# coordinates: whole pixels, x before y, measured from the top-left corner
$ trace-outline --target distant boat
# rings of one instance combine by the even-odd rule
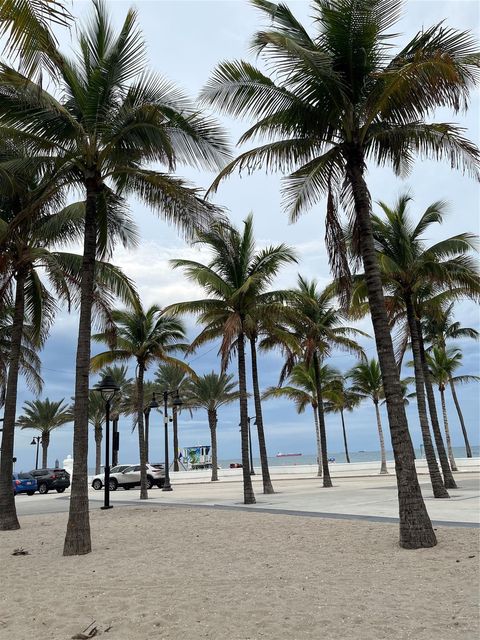
[[[302,456],[302,453],[280,453],[280,452],[276,454],[276,457],[291,457]]]

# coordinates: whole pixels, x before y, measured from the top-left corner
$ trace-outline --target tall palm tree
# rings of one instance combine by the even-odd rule
[[[50,401],[48,397],[44,400],[26,401],[23,408],[23,414],[18,418],[17,425],[22,429],[33,429],[41,432],[42,456],[42,468],[48,468],[48,450],[51,432],[72,420],[72,415],[69,407],[64,403],[64,399],[57,401]]]
[[[100,372],[100,378],[102,379],[107,375],[111,377],[120,388],[120,390],[112,400],[110,413],[112,421],[112,429],[114,434],[118,433],[118,425],[121,413],[122,398],[126,392],[127,387],[131,384],[132,379],[127,376],[128,372],[128,367],[125,365],[113,365],[104,367]],[[118,465],[118,451],[115,445],[112,449],[112,466]],[[147,448],[147,460],[148,458],[148,446]],[[148,437],[146,440],[148,444]]]
[[[433,381],[437,384],[440,393],[444,426],[449,458],[452,469],[456,471],[457,469],[452,447],[447,414],[445,398],[445,392],[446,386],[451,380],[453,384],[458,383],[465,383],[473,381],[480,381],[480,377],[473,375],[468,375],[454,376],[455,371],[462,366],[462,354],[459,348],[448,348],[445,350],[440,347],[433,347],[430,353],[426,355],[427,361]]]
[[[163,361],[175,364],[186,371],[190,371],[189,367],[183,362],[173,358],[170,354],[187,346],[181,341],[185,340],[185,328],[179,320],[164,315],[158,306],[154,305],[145,310],[140,308],[130,311],[115,310],[112,314],[113,327],[104,332],[92,336],[93,341],[110,344],[112,349],[93,356],[91,360],[91,367],[93,371],[98,371],[108,364],[116,362],[127,362],[133,358],[136,363],[136,374],[135,378],[137,407],[136,424],[139,442],[139,451],[141,471],[141,482],[140,499],[148,499],[146,465],[147,461],[145,445],[144,420],[145,399],[144,394],[144,377],[149,366],[156,361]]]
[[[394,53],[391,29],[400,17],[403,3],[399,0],[311,0],[315,31],[313,36],[302,26],[285,3],[279,4],[265,0],[251,0],[268,21],[268,26],[254,36],[252,47],[270,70],[270,76],[246,61],[223,62],[216,69],[201,94],[204,101],[233,116],[251,118],[255,124],[243,134],[240,143],[264,138],[266,143],[242,154],[222,172],[212,187],[217,187],[220,180],[236,170],[279,170],[287,174],[283,181],[284,204],[293,222],[305,210],[326,197],[327,246],[336,274],[347,275],[348,269],[335,204],[339,198],[353,214],[359,248],[367,280],[368,296],[383,379],[396,466],[400,516],[400,545],[406,548],[432,547],[437,543],[421,493],[415,469],[414,457],[384,301],[381,278],[376,259],[370,218],[371,200],[366,179],[368,164],[390,165],[397,174],[407,174],[416,155],[444,159],[476,176],[478,172],[478,148],[463,137],[463,130],[451,123],[426,123],[436,106],[445,107],[457,113],[468,106],[470,92],[477,79],[477,45],[471,33],[455,31],[442,23],[420,31],[398,52]]]
[[[185,405],[189,408],[196,409],[201,408],[206,410],[208,415],[208,420],[211,437],[212,465],[212,470],[211,481],[218,481],[218,464],[217,441],[216,433],[218,422],[218,410],[220,407],[233,402],[239,399],[238,385],[233,379],[233,374],[227,374],[222,371],[219,375],[213,371],[210,373],[187,379],[185,385],[185,392],[186,398]]]
[[[99,474],[101,470],[101,448],[103,436],[103,423],[104,425],[106,415],[105,410],[105,402],[99,392],[95,390],[91,390],[89,394],[88,411],[88,416],[89,424],[94,428],[95,452],[95,474]]]
[[[0,464],[0,529],[19,529],[11,487],[12,462],[17,398],[18,378],[25,322],[30,326],[29,335],[31,347],[39,349],[47,336],[59,302],[70,308],[79,305],[82,257],[78,255],[58,250],[59,246],[80,239],[84,228],[84,203],[75,203],[63,208],[65,195],[61,180],[55,171],[43,170],[29,158],[25,145],[16,146],[7,142],[0,132],[0,303],[13,307],[5,401],[4,425],[2,435],[2,456]],[[97,260],[95,264],[95,277],[91,300],[93,309],[107,316],[112,295],[118,295],[125,300],[132,298],[133,290],[130,282],[119,269],[105,261]],[[108,230],[111,239],[119,234],[126,242],[136,235],[127,218],[119,213],[112,217]],[[23,217],[24,210],[29,211],[29,216]]]
[[[169,363],[165,363],[159,365],[155,374],[155,383],[161,391],[168,390],[177,390],[182,397],[185,385],[188,383],[188,376],[184,368],[180,368],[174,364]],[[174,453],[173,460],[173,471],[179,471],[179,455],[178,432],[178,419],[179,407],[173,402],[173,398],[170,394],[169,401],[172,413],[173,437],[173,449]]]
[[[195,242],[211,250],[212,258],[208,264],[187,260],[172,260],[174,268],[183,268],[188,278],[202,286],[208,294],[208,299],[174,304],[171,309],[181,313],[194,313],[198,315],[198,322],[205,327],[192,343],[191,350],[212,339],[221,338],[220,352],[224,372],[231,357],[235,351],[238,359],[240,416],[244,495],[245,504],[255,503],[255,499],[249,470],[248,421],[245,352],[245,339],[251,339],[252,370],[256,416],[264,493],[274,493],[270,478],[262,416],[256,359],[256,343],[259,319],[265,317],[267,306],[271,310],[281,297],[281,293],[267,290],[282,266],[296,260],[294,252],[284,244],[256,251],[253,230],[253,216],[249,215],[244,222],[243,234],[232,226],[220,222],[212,225],[208,231],[197,233]]]
[[[347,463],[350,463],[344,415],[345,411],[351,412],[356,407],[360,404],[362,397],[356,392],[346,386],[346,379],[338,374],[334,379],[329,382],[323,389],[324,407],[325,413],[340,413],[341,418],[343,438],[346,458]]]
[[[315,378],[319,429],[321,444],[323,487],[332,487],[329,471],[323,396],[322,362],[335,348],[363,355],[363,350],[353,338],[358,335],[367,335],[357,329],[341,325],[345,315],[335,305],[335,290],[331,287],[320,290],[315,280],[309,281],[299,275],[297,287],[287,292],[284,304],[280,312],[279,320],[270,329],[270,334],[261,343],[262,349],[279,346],[286,356],[284,370],[287,374],[293,364],[300,359],[308,365],[313,364]]]
[[[74,465],[69,517],[63,555],[76,555],[91,552],[91,542],[88,509],[87,457],[88,437],[88,378],[91,350],[92,298],[94,284],[94,259],[103,252],[108,238],[108,219],[114,212],[128,208],[127,197],[133,195],[179,227],[188,235],[198,226],[203,226],[218,212],[190,184],[171,174],[179,163],[213,170],[220,168],[228,156],[224,134],[212,119],[204,117],[178,88],[146,70],[145,46],[137,22],[136,11],[129,10],[119,32],[114,29],[102,0],[94,0],[92,18],[77,30],[78,48],[76,58],[69,58],[57,49],[52,57],[60,80],[58,95],[52,96],[41,86],[6,64],[0,65],[0,125],[10,129],[16,140],[24,141],[32,156],[53,163],[66,185],[82,191],[86,199],[79,323],[76,364],[74,442],[73,447]],[[156,162],[165,168],[163,172],[149,168]],[[17,220],[29,215],[24,210]]]
[[[463,233],[429,246],[425,246],[425,235],[433,224],[442,222],[445,212],[445,202],[433,202],[423,214],[417,224],[413,223],[408,214],[409,195],[401,195],[392,209],[382,202],[378,203],[385,216],[372,216],[372,224],[376,250],[386,289],[405,309],[414,364],[417,405],[426,457],[434,494],[438,498],[449,498],[447,488],[456,488],[434,410],[433,389],[429,387],[430,382],[424,354],[423,340],[420,323],[422,311],[421,307],[422,295],[427,284],[444,289],[460,287],[464,292],[479,295],[480,283],[475,261],[468,254],[474,246],[474,234]],[[430,434],[425,397],[425,387],[430,395],[430,405],[435,418],[432,422],[437,449],[444,477],[444,485],[438,467]]]
[[[384,393],[383,381],[379,363],[375,358],[367,362],[361,362],[354,366],[347,375],[352,381],[351,389],[362,397],[371,399],[375,407],[376,416],[381,456],[381,463],[380,474],[388,474],[386,459],[385,446],[379,406],[379,402]]]
[[[440,305],[429,309],[422,322],[422,329],[425,341],[433,345],[436,345],[443,349],[446,349],[447,340],[451,340],[469,338],[479,340],[480,334],[476,329],[469,327],[462,327],[460,322],[454,320],[453,308],[455,307],[453,302],[445,307]],[[449,378],[449,384],[459,419],[465,444],[467,457],[472,458],[472,452],[464,419],[460,404],[456,393],[454,381]]]

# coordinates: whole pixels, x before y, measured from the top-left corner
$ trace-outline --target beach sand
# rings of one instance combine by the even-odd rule
[[[245,640],[249,639],[398,640],[471,640],[479,638],[479,530],[462,528],[438,528],[438,546],[432,549],[408,551],[398,548],[396,525],[220,510],[144,506],[116,508],[106,512],[97,510],[91,513],[93,552],[86,556],[65,558],[61,556],[67,517],[66,513],[22,517],[20,531],[0,533],[0,561],[2,585],[0,603],[0,639],[5,640],[67,640],[95,621],[99,637],[112,640]],[[22,546],[30,555],[12,556],[12,552]]]

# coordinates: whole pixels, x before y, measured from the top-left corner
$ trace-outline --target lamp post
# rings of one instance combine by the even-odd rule
[[[166,390],[163,392],[164,408],[164,426],[165,448],[165,479],[162,491],[173,491],[170,483],[169,468],[168,437],[168,424],[169,420],[168,413],[168,397],[173,395],[173,406],[178,407],[182,406],[183,402],[180,398],[178,389],[173,391]]]
[[[147,462],[149,455],[149,425],[150,413],[152,409],[156,409],[160,406],[157,401],[155,392],[152,393],[152,398],[148,405],[144,408],[145,426],[145,440],[147,455]]]
[[[41,436],[37,436],[32,438],[32,442],[29,444],[34,445],[36,445],[36,449],[35,466],[35,470],[39,469],[38,468],[39,444],[40,446],[41,440]]]
[[[103,378],[104,379],[93,388],[97,391],[100,391],[101,395],[105,402],[106,425],[105,426],[105,458],[104,481],[104,505],[101,509],[109,509],[113,507],[110,504],[110,426],[110,414],[111,402],[115,395],[120,389],[111,376],[108,375]]]

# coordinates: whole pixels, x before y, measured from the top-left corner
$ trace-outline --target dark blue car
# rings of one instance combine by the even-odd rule
[[[13,489],[14,495],[21,493],[27,493],[27,495],[33,495],[37,489],[37,481],[31,474],[27,473],[13,473]]]

